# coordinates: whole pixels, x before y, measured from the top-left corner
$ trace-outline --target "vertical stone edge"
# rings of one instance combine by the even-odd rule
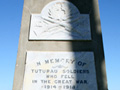
[[[92,30],[92,40],[93,38],[92,44],[93,46],[92,47],[95,55],[95,59],[96,71],[97,76],[98,90],[108,90],[107,87],[106,71],[105,66],[104,53],[103,48],[101,29],[100,20],[98,4],[98,0],[91,0],[92,2],[92,6],[90,14],[90,17],[92,25],[91,24]],[[21,27],[19,43],[17,58],[15,71],[14,78],[13,90],[22,90],[24,76],[25,62],[25,57],[27,49],[28,43],[29,43],[28,40],[29,25],[30,13],[28,9],[24,8],[23,8],[22,22]],[[28,0],[26,1],[26,0],[24,0],[24,6],[25,8],[25,1],[27,2]],[[50,0],[47,0],[46,2],[47,3],[47,1],[48,1]],[[43,0],[42,1],[44,2]]]
[[[31,13],[39,13],[46,3],[50,2],[52,0],[34,0],[36,1],[32,0],[24,0],[23,9],[22,17],[21,26],[19,40],[18,48],[17,57],[15,69],[13,84],[13,86],[12,90],[22,90],[23,86],[24,74],[25,70],[26,58],[26,54],[28,50],[29,42],[28,38],[29,34],[30,22]],[[44,4],[41,4],[42,3]]]
[[[100,18],[99,9],[98,0],[92,0],[92,5],[90,13],[91,16],[90,17],[92,25],[91,24],[92,32],[93,35],[92,36],[93,41],[92,41],[94,46],[93,49],[94,47],[95,58],[96,70],[97,82],[98,86],[98,90],[108,90],[107,83],[106,71],[105,60],[104,53],[103,42],[102,38],[101,25]]]
[[[22,19],[20,33],[19,39],[19,43],[17,57],[15,69],[14,78],[13,85],[13,89],[11,90],[22,90],[23,83],[24,73],[25,65],[26,51],[26,45],[28,41],[28,36],[27,35],[29,34],[27,34],[29,30],[28,31],[29,27],[28,29],[29,25],[29,19],[30,15],[29,10],[28,11],[25,7],[25,2],[24,0],[23,8]]]

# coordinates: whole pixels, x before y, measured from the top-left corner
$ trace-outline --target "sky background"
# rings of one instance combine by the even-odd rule
[[[23,0],[1,0],[0,3],[0,90],[12,90],[14,74],[16,61],[18,46],[20,30],[22,14],[23,6]],[[120,0],[99,0],[99,5],[101,22],[102,32],[104,48],[106,64],[107,75],[108,83],[108,89],[111,90],[120,90]]]

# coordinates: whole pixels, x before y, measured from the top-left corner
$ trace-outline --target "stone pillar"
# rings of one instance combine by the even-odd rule
[[[103,47],[101,28],[99,12],[98,4],[98,0],[24,0],[23,14],[22,19],[20,35],[18,51],[14,79],[13,90],[70,90],[108,90],[107,87],[106,71],[105,66],[105,61]]]

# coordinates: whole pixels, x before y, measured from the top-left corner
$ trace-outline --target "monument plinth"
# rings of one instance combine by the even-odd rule
[[[97,0],[55,0],[24,0],[23,14],[22,18],[21,31],[18,52],[14,79],[13,90],[107,90],[107,82],[106,77],[105,64],[103,48],[101,30],[99,13],[98,4]]]

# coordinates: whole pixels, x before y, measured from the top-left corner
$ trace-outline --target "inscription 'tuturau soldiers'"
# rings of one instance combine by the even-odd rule
[[[30,31],[29,40],[91,40],[90,23],[89,18],[89,14],[80,14],[80,13],[76,6],[71,3],[71,2],[63,0],[58,0],[51,2],[45,6],[41,12],[41,14],[32,14],[31,18],[31,22]]]
[[[95,71],[94,56],[93,52],[42,52],[28,51],[27,54],[25,71],[24,82],[23,86],[23,90],[97,90],[96,73]]]

